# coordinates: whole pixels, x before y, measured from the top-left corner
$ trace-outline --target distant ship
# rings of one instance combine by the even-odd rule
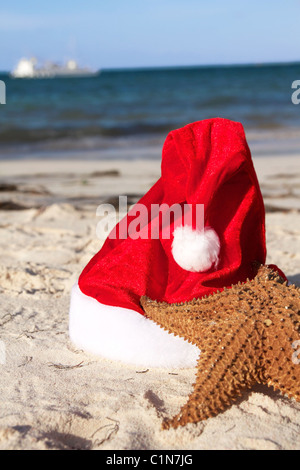
[[[84,67],[84,68],[79,67],[75,60],[68,60],[65,65],[60,65],[56,63],[51,62],[47,62],[43,65],[39,66],[36,58],[22,58],[18,63],[14,70],[10,73],[13,78],[45,78],[68,77],[83,77],[99,75],[100,71],[93,71],[88,68]]]

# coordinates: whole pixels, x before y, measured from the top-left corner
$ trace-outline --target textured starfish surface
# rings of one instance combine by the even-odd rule
[[[266,384],[300,402],[300,336],[300,287],[290,286],[275,272],[265,266],[261,266],[255,278],[242,284],[238,283],[230,288],[201,299],[178,304],[159,303],[146,297],[141,297],[141,304],[147,317],[151,319],[169,332],[181,336],[191,343],[197,345],[201,352],[198,360],[196,381],[188,401],[174,418],[165,420],[161,426],[165,429],[172,427],[176,428],[189,422],[197,422],[213,416],[230,406],[243,390],[251,387],[256,383]]]

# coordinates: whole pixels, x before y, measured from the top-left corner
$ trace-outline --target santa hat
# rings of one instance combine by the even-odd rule
[[[216,118],[193,123],[169,133],[165,142],[162,154],[161,177],[139,202],[140,207],[146,207],[147,217],[135,224],[138,212],[133,208],[108,237],[102,248],[86,266],[73,289],[70,310],[70,337],[77,346],[104,357],[143,366],[193,367],[200,351],[188,342],[165,331],[144,316],[139,299],[145,295],[155,300],[178,303],[205,296],[256,275],[255,262],[264,264],[266,255],[265,236],[265,216],[263,200],[242,125],[237,122]],[[153,214],[152,207],[160,207],[162,213],[173,206],[191,209],[186,218],[183,211],[171,218],[167,227],[161,222],[162,214]],[[204,207],[204,227],[198,226],[195,217],[198,207]],[[137,230],[133,234],[132,225]],[[164,235],[169,228],[169,236]]]

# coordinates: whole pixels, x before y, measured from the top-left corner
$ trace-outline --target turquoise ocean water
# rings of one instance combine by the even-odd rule
[[[102,71],[97,77],[46,79],[13,79],[7,74],[1,74],[0,79],[6,83],[6,104],[0,106],[0,159],[33,157],[40,158],[160,158],[163,141],[169,131],[194,121],[214,117],[222,117],[242,122],[253,154],[269,155],[300,152],[300,106],[292,103],[292,81],[300,79],[300,64],[273,65],[194,67],[134,70]]]

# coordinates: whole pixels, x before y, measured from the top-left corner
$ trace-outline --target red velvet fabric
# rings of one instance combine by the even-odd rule
[[[204,204],[205,218],[205,225],[213,228],[219,236],[221,246],[219,266],[203,273],[197,273],[184,270],[174,260],[171,252],[172,236],[168,239],[163,239],[160,232],[160,239],[134,239],[129,238],[112,240],[108,237],[102,248],[92,259],[83,271],[79,279],[79,287],[83,293],[96,299],[103,304],[125,307],[143,313],[139,303],[140,297],[146,295],[153,299],[170,303],[187,301],[195,297],[200,298],[215,291],[255,276],[256,272],[253,262],[265,263],[266,252],[265,239],[265,216],[263,200],[242,125],[225,119],[217,118],[193,123],[169,133],[165,142],[162,154],[161,177],[139,202],[147,207],[150,213],[151,204],[189,204],[193,207],[197,204]],[[136,215],[132,211],[116,226],[117,231],[128,227]],[[148,232],[150,219],[145,222],[142,233]],[[158,219],[151,222],[158,224]]]

